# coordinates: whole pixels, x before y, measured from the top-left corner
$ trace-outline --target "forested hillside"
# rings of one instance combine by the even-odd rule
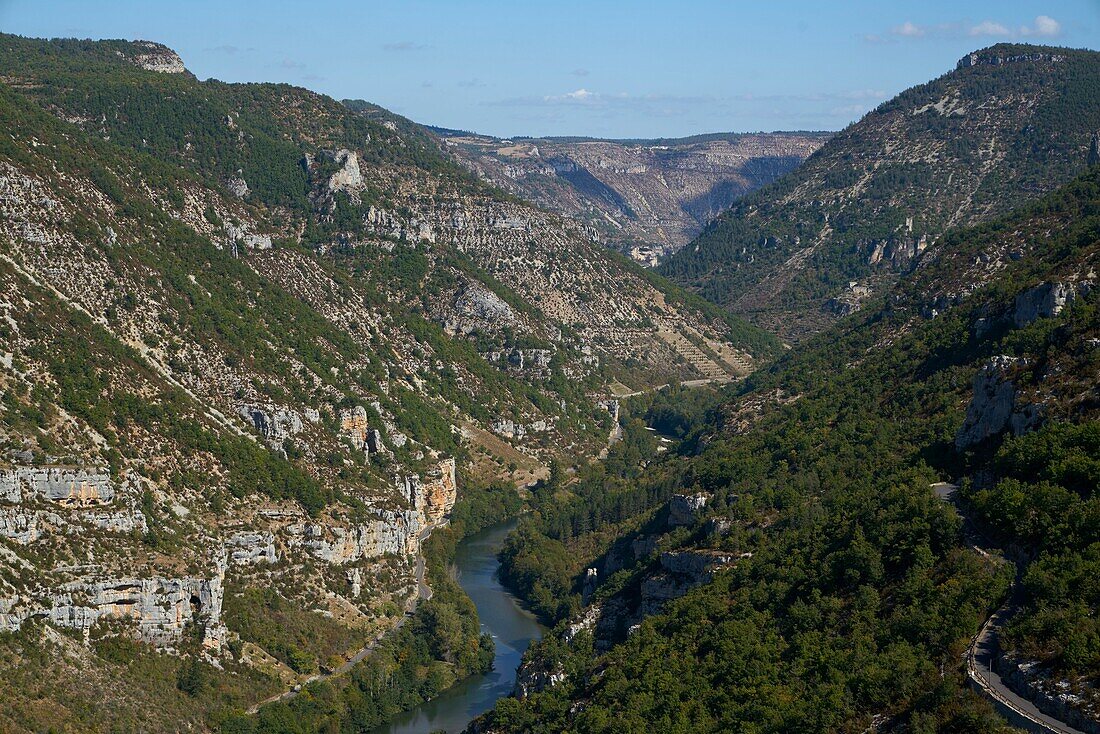
[[[633,410],[673,436],[694,425],[675,450],[661,457],[643,439],[632,443],[649,464],[621,475],[608,466],[548,491],[503,555],[505,571],[557,629],[528,659],[518,699],[502,700],[477,731],[836,731],[995,732],[1006,726],[967,686],[962,653],[987,616],[1006,600],[1019,562],[1021,607],[1002,632],[1001,675],[1031,700],[1054,702],[1058,718],[1092,718],[1100,659],[1095,652],[1097,601],[1089,575],[1100,543],[1096,513],[1100,497],[1100,329],[1095,286],[1100,247],[1100,169],[1096,169],[1032,205],[978,228],[953,230],[889,298],[877,300],[713,402],[713,409],[690,405],[676,392],[643,400]],[[959,511],[932,490],[939,481],[960,484]],[[980,550],[1002,542],[1009,554]]]
[[[948,228],[985,221],[1038,197],[1069,181],[1085,167],[1094,135],[1100,128],[1100,53],[1049,47],[1002,44],[965,56],[954,71],[904,92],[837,134],[795,172],[737,202],[691,244],[661,266],[659,272],[790,340],[804,339],[886,290]]]
[[[346,715],[377,723],[488,664],[470,603],[439,570],[447,549],[422,540],[454,512],[458,498],[502,480],[501,507],[517,504],[515,488],[544,475],[552,458],[594,455],[605,445],[613,420],[606,398],[612,382],[641,387],[713,372],[732,378],[777,349],[774,337],[727,316],[589,240],[580,226],[542,212],[476,181],[446,157],[422,128],[391,115],[380,120],[298,87],[197,81],[171,49],[149,42],[43,41],[0,35],[0,467],[0,679],[9,692],[0,708],[0,729],[18,731],[212,730],[225,721],[247,728],[257,722],[240,712],[343,665],[378,639],[393,634],[369,669],[394,684],[368,703],[350,691]],[[424,556],[431,556],[433,600],[424,600]]]

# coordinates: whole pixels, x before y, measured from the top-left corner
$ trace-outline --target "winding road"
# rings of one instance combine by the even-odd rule
[[[388,629],[365,646],[357,651],[342,664],[330,672],[315,674],[296,684],[293,688],[260,701],[246,711],[250,714],[256,714],[261,707],[279,701],[288,701],[297,696],[305,687],[314,682],[337,677],[345,674],[371,654],[384,639],[398,631],[415,612],[420,602],[430,600],[432,591],[426,580],[426,560],[422,550],[418,553],[415,577],[417,586],[417,593],[406,604],[405,612],[394,627]],[[419,544],[421,548],[430,535],[435,525],[431,524],[423,529],[419,536]]]
[[[1014,692],[993,668],[999,652],[999,633],[1004,624],[1015,614],[1019,605],[1019,583],[1014,580],[1009,601],[990,616],[973,639],[966,653],[967,673],[973,687],[990,701],[996,710],[1016,727],[1041,734],[1087,734],[1039,710],[1035,704]],[[938,498],[951,504],[964,522],[964,536],[970,548],[986,558],[1001,558],[990,552],[990,546],[963,510],[956,497],[957,485],[942,482],[930,485]]]

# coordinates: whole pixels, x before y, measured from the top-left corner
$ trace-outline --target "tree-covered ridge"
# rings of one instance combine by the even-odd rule
[[[1015,547],[1027,566],[1021,591],[1024,604],[1001,640],[1021,660],[1032,660],[1085,696],[1099,673],[1094,620],[1098,603],[1090,577],[1098,543],[1096,434],[1100,412],[1100,331],[1095,294],[1086,284],[1064,309],[1021,322],[1014,319],[1027,294],[1045,283],[1088,283],[1100,258],[1100,168],[1015,214],[944,238],[963,262],[983,252],[990,271],[969,290],[955,291],[958,281],[941,284],[954,298],[943,299],[928,284],[953,271],[946,249],[927,273],[903,279],[895,295],[808,342],[753,377],[717,412],[687,407],[674,395],[638,407],[661,429],[682,436],[685,416],[696,426],[676,454],[650,463],[627,491],[611,477],[584,480],[547,496],[507,549],[503,561],[547,618],[577,624],[585,567],[620,569],[601,580],[591,599],[603,617],[645,600],[647,580],[661,577],[664,552],[721,553],[736,559],[707,583],[631,629],[580,625],[543,642],[530,665],[536,670],[567,673],[565,682],[519,700],[502,701],[484,726],[489,731],[752,731],[908,731],[999,732],[1004,726],[967,689],[961,653],[985,617],[1004,600],[1014,573],[1009,563],[990,562],[966,547],[958,516],[928,488],[935,481],[962,479],[962,505],[984,533]],[[1039,406],[1041,427],[1014,437],[1001,431],[960,451],[955,442],[974,394],[972,379],[993,357],[1013,359],[1014,409]],[[706,495],[706,511],[685,527],[669,528],[665,499],[673,493]],[[555,591],[568,603],[543,605],[544,590]]]
[[[248,182],[254,202],[289,208],[302,216],[310,207],[308,173],[301,164],[303,156],[320,148],[352,148],[361,151],[365,163],[419,168],[446,177],[453,185],[470,186],[473,179],[444,157],[428,137],[409,127],[397,132],[352,112],[333,99],[287,84],[228,84],[214,80],[201,82],[190,74],[163,74],[137,67],[130,58],[137,52],[130,41],[37,40],[2,34],[0,38],[0,63],[5,81],[89,132],[198,171],[212,185],[240,175]]]
[[[880,292],[947,228],[990,219],[1066,183],[1085,167],[1091,138],[1100,125],[1100,57],[1095,52],[1004,44],[977,52],[978,61],[1027,56],[1027,60],[968,65],[904,92],[836,135],[801,167],[774,184],[749,195],[712,223],[694,243],[660,266],[662,274],[787,336],[802,338],[823,328],[835,315],[855,308],[867,294],[849,288],[850,280]]]
[[[706,329],[766,359],[777,352],[777,343],[767,333],[737,318],[722,317],[678,295],[668,283],[624,259],[613,258],[573,223],[548,217],[473,177],[449,157],[441,143],[424,128],[368,103],[338,101],[301,88],[276,84],[229,84],[213,80],[200,82],[188,73],[164,74],[138,67],[133,60],[143,49],[142,43],[28,39],[0,35],[0,75],[17,90],[90,135],[194,172],[205,188],[238,195],[255,229],[279,242],[292,241],[317,250],[347,244],[357,246],[378,238],[405,241],[441,236],[440,228],[483,231],[516,220],[535,218],[536,242],[554,254],[555,264],[572,276],[584,278],[606,273],[667,295],[674,320],[702,321]],[[616,309],[598,284],[580,293],[566,288],[575,311],[593,310],[596,316]],[[498,271],[492,274],[531,303],[546,289],[527,284],[526,273],[546,259],[535,257],[508,278]],[[517,254],[491,249],[471,253],[485,270],[517,260]],[[226,222],[214,212],[211,227],[236,232],[236,217]],[[554,241],[571,240],[564,252]]]

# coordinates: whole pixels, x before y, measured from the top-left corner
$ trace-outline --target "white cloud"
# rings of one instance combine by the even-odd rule
[[[969,36],[1007,36],[1011,34],[1010,30],[1003,24],[989,20],[985,20],[969,29]]]
[[[600,96],[586,89],[582,88],[575,91],[564,94],[564,98],[579,100],[587,100],[598,96]]]
[[[926,30],[922,27],[915,24],[907,20],[903,23],[891,29],[891,33],[898,36],[909,37],[921,37],[926,34]]]
[[[973,37],[1016,38],[1054,38],[1062,35],[1062,25],[1058,20],[1046,15],[1039,15],[1030,24],[1014,26],[992,19],[987,19],[975,24],[971,23],[952,22],[929,25],[920,25],[907,20],[899,25],[893,26],[887,32],[863,34],[862,39],[869,43],[888,43],[908,40],[954,38],[966,36]]]
[[[584,88],[561,94],[543,96],[542,101],[549,104],[570,104],[603,105],[614,99],[626,99],[629,95],[621,94],[608,94],[592,91]]]
[[[1061,34],[1061,24],[1050,16],[1040,15],[1035,18],[1032,27],[1024,26],[1021,30],[1021,34],[1027,36],[1056,37]]]

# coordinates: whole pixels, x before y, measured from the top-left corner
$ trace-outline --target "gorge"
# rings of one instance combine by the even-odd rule
[[[0,731],[269,734],[850,732],[912,734],[1100,729],[1100,147],[1100,52],[1007,42],[941,60],[941,76],[900,92],[836,133],[785,131],[632,139],[484,135],[421,124],[367,101],[337,98],[286,83],[200,80],[184,55],[153,41],[38,39],[3,33],[0,37],[0,681]],[[603,112],[730,103],[582,92],[502,103]],[[379,52],[430,56],[442,50],[413,45]]]

